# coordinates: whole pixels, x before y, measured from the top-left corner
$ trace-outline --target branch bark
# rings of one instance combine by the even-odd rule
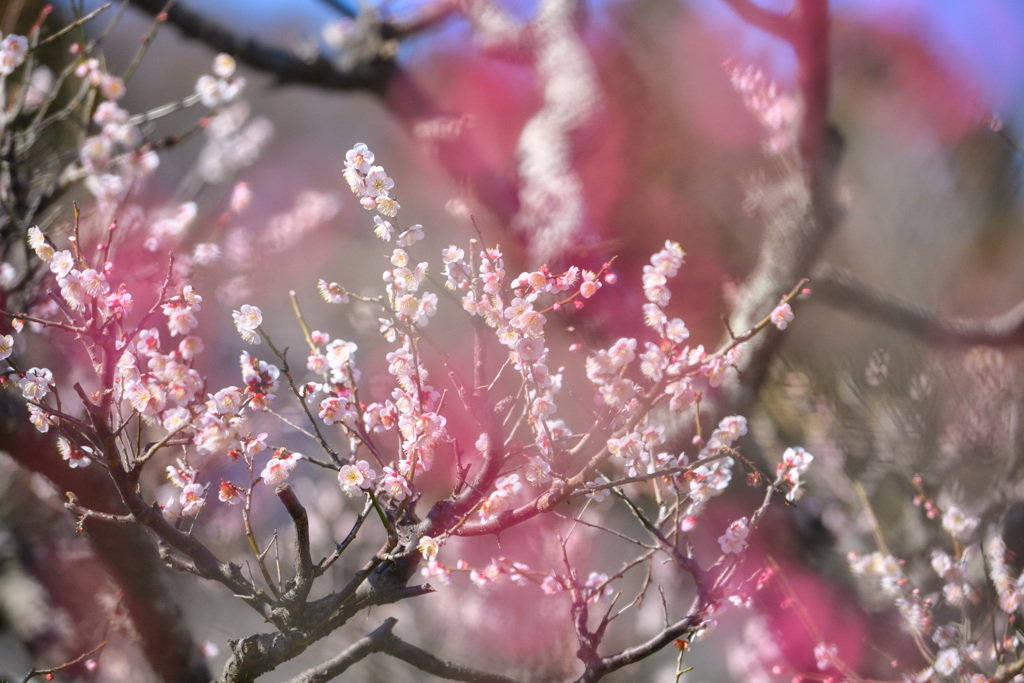
[[[823,267],[814,277],[814,294],[824,302],[838,309],[861,315],[914,335],[926,344],[956,346],[1016,346],[1024,344],[1024,301],[1001,314],[985,319],[952,318],[944,317],[915,304],[901,299],[858,279],[850,272],[834,267]]]
[[[336,657],[303,673],[289,683],[324,683],[342,674],[353,665],[367,656],[378,652],[390,655],[408,663],[426,673],[450,680],[463,681],[474,683],[515,683],[514,679],[444,660],[397,637],[393,632],[397,619],[391,616],[380,626],[372,632],[354,643]]]
[[[166,21],[174,25],[186,37],[198,39],[215,50],[230,54],[250,66],[273,75],[279,84],[298,83],[320,88],[338,90],[366,91],[379,95],[385,94],[397,67],[394,61],[395,47],[392,43],[403,36],[401,30],[369,13],[365,13],[356,18],[348,51],[343,62],[337,63],[321,55],[306,59],[293,52],[241,34],[235,29],[212,20],[178,2],[166,10]],[[164,12],[167,0],[131,0],[132,5],[157,18]]]
[[[747,23],[768,33],[789,42],[793,42],[794,38],[792,14],[781,14],[764,8],[748,0],[725,0],[726,4],[730,6],[737,15]]]

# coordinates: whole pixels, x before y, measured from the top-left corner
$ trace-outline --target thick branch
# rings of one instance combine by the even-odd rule
[[[224,681],[233,683],[252,681],[283,663],[301,654],[310,646],[342,626],[356,614],[372,606],[396,603],[404,599],[425,595],[435,591],[430,585],[406,586],[409,576],[397,562],[390,560],[381,561],[379,554],[359,571],[342,591],[305,606],[299,616],[292,621],[295,626],[289,630],[253,635],[230,643],[233,655],[226,664],[222,677]]]
[[[1024,344],[1024,300],[1004,313],[985,319],[945,318],[912,303],[903,300],[856,278],[852,273],[833,267],[826,267],[814,279],[814,294],[833,307],[863,316],[915,335],[927,344],[958,346],[1011,346]]]
[[[381,651],[406,662],[427,673],[450,680],[463,681],[474,683],[514,683],[514,679],[502,675],[484,672],[462,665],[443,660],[420,648],[405,642],[389,632],[388,637],[382,646]]]
[[[377,629],[355,642],[334,658],[304,672],[299,676],[291,680],[290,683],[323,683],[340,675],[346,671],[353,665],[370,655],[381,650],[384,639],[391,634],[392,630],[397,623],[397,618],[389,617]]]
[[[737,15],[749,24],[789,42],[793,42],[794,36],[793,22],[790,16],[777,13],[764,8],[748,0],[724,0]]]
[[[393,630],[397,622],[396,618],[390,617],[379,627],[353,644],[333,659],[305,672],[289,683],[324,683],[340,675],[353,665],[372,653],[381,652],[402,660],[427,673],[450,680],[485,683],[514,683],[514,679],[478,670],[462,665],[443,660],[416,646],[407,643],[394,635]]]
[[[393,58],[395,51],[388,43],[400,37],[397,28],[368,15],[358,17],[352,29],[360,39],[351,41],[344,65],[340,65],[321,55],[307,59],[291,51],[265,43],[253,37],[241,35],[234,29],[211,20],[177,2],[167,12],[167,21],[173,24],[186,36],[200,40],[216,50],[228,53],[254,68],[271,73],[280,83],[299,83],[327,89],[350,90],[364,90],[381,95],[386,91],[396,67]],[[133,5],[155,17],[163,11],[167,0],[131,0]]]
[[[308,514],[288,484],[281,484],[275,492],[287,510],[296,528],[295,567],[295,584],[284,597],[287,601],[298,603],[304,602],[311,588],[314,576],[310,550]]]

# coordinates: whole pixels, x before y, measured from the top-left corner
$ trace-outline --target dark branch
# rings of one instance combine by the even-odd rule
[[[406,662],[427,673],[450,680],[463,681],[474,683],[515,683],[515,679],[500,675],[481,671],[462,665],[443,660],[420,648],[410,644],[389,633],[387,638],[383,644],[381,651]]]
[[[368,14],[356,18],[344,63],[336,63],[321,55],[306,59],[292,51],[271,45],[250,36],[244,36],[232,28],[211,20],[177,2],[167,11],[166,20],[178,28],[184,36],[200,40],[212,48],[232,55],[241,61],[257,69],[271,73],[279,83],[300,83],[327,89],[370,91],[381,96],[385,92],[397,67],[394,61],[395,45],[388,45],[400,36],[397,28]],[[134,6],[157,17],[164,10],[165,0],[130,0]]]
[[[780,14],[766,9],[753,3],[749,0],[725,0],[735,13],[746,22],[770,34],[792,43],[794,39],[794,33],[793,22],[789,15]]]
[[[349,18],[354,18],[356,15],[355,11],[344,3],[339,0],[322,0],[323,3],[335,10],[342,15]]]
[[[383,641],[390,634],[397,622],[396,618],[390,617],[371,633],[358,640],[332,659],[308,670],[288,683],[323,683],[340,675],[346,671],[353,665],[370,655],[381,650]]]
[[[445,679],[478,683],[515,683],[514,679],[443,660],[418,647],[405,642],[392,633],[398,619],[391,617],[371,633],[357,641],[333,659],[305,672],[289,683],[324,683],[342,674],[354,664],[371,654],[377,652],[385,653],[402,660],[425,672]]]
[[[849,272],[828,266],[814,278],[814,294],[835,308],[862,315],[915,335],[927,344],[958,346],[1008,346],[1024,344],[1024,300],[1005,313],[984,319],[944,318],[922,307],[900,299],[858,279]]]
[[[286,600],[296,603],[304,602],[310,591],[314,577],[313,565],[310,552],[309,529],[308,514],[288,484],[281,484],[275,492],[287,510],[296,528],[295,569],[295,584],[285,596]]]
[[[598,680],[607,674],[640,661],[649,657],[683,635],[699,626],[701,619],[700,606],[695,603],[690,614],[683,619],[670,626],[649,640],[641,644],[623,651],[616,655],[604,657],[588,666],[587,671],[578,679],[579,683],[587,683]]]

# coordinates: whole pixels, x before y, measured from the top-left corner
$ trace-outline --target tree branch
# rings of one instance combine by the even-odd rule
[[[294,580],[294,585],[284,596],[285,600],[297,604],[304,602],[310,591],[314,577],[313,565],[310,552],[309,529],[308,514],[289,485],[285,483],[277,487],[275,492],[287,510],[296,528]]]
[[[701,621],[701,606],[696,600],[688,616],[665,629],[658,634],[642,644],[624,650],[618,654],[602,658],[588,665],[587,671],[578,679],[578,683],[590,683],[599,679],[612,672],[640,661],[652,655],[699,625]]]
[[[199,40],[216,50],[228,53],[254,68],[271,73],[279,83],[300,83],[326,89],[349,90],[364,90],[383,96],[397,67],[393,58],[396,51],[386,43],[401,37],[396,27],[367,13],[359,15],[355,21],[344,63],[337,63],[321,55],[306,59],[292,51],[273,46],[250,36],[241,35],[234,29],[209,19],[178,2],[166,12],[166,20],[177,27],[185,36]],[[134,6],[154,16],[160,15],[164,10],[166,0],[130,0]]]
[[[723,0],[739,17],[749,24],[790,43],[794,42],[794,29],[791,15],[780,14],[766,9],[748,0]]]
[[[864,316],[909,333],[932,345],[969,346],[1012,346],[1024,344],[1024,300],[1004,313],[985,319],[944,318],[919,306],[901,299],[858,279],[850,272],[834,267],[825,267],[814,278],[814,295],[835,308]]]
[[[376,652],[387,654],[404,661],[425,672],[445,679],[478,683],[515,683],[514,679],[443,660],[416,646],[407,643],[394,635],[393,630],[397,622],[396,618],[390,617],[371,633],[352,644],[336,657],[307,671],[293,679],[288,683],[324,683],[340,675],[353,665],[367,656]]]

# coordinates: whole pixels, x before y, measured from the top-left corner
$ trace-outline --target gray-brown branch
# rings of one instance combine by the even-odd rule
[[[850,272],[834,267],[821,268],[814,278],[814,297],[835,308],[857,314],[911,334],[928,344],[954,346],[1015,346],[1024,344],[1024,301],[1004,313],[983,319],[946,317],[899,298],[857,278]]]
[[[422,671],[445,679],[478,683],[515,683],[514,679],[441,659],[432,654],[397,637],[393,632],[398,619],[390,617],[374,631],[354,643],[336,657],[303,673],[289,683],[324,683],[342,674],[353,665],[367,656],[378,652],[392,656],[408,663]]]

